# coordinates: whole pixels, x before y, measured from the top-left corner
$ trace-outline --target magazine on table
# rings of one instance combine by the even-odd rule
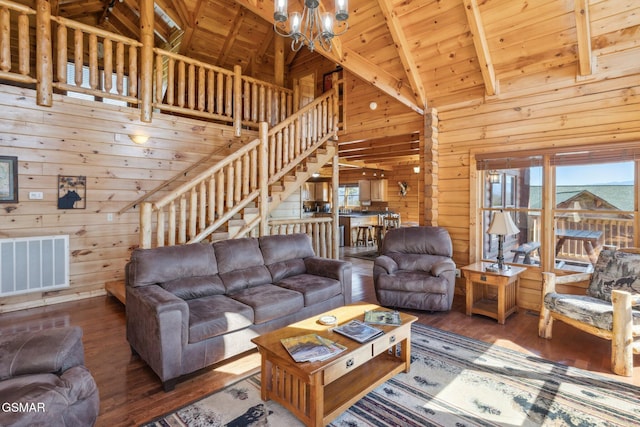
[[[364,316],[364,322],[370,324],[397,325],[401,325],[402,323],[399,311],[377,310],[371,310],[369,311],[365,311]]]
[[[369,325],[359,320],[352,320],[352,321],[334,328],[333,331],[339,333],[360,343],[364,343],[385,333],[382,330]]]
[[[281,339],[282,344],[291,356],[297,362],[309,362],[326,360],[344,351],[347,348],[326,338],[321,337],[316,334],[309,334],[305,335]]]

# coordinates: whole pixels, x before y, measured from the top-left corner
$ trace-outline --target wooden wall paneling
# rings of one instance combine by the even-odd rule
[[[19,203],[0,205],[3,227],[1,237],[19,237],[64,234],[70,235],[70,288],[46,293],[39,292],[1,298],[0,312],[103,294],[105,282],[124,279],[124,266],[131,250],[138,245],[139,212],[137,207],[118,215],[120,209],[215,150],[232,150],[251,137],[233,138],[233,130],[190,119],[155,113],[152,125],[139,122],[139,110],[54,95],[53,107],[36,106],[35,91],[0,85],[0,109],[7,112],[0,120],[0,147],[2,152],[19,157]],[[87,176],[87,192],[86,209],[57,209],[57,178],[58,174]],[[127,135],[138,131],[151,136],[147,144],[135,145]],[[43,191],[44,200],[29,200],[29,191]],[[107,221],[107,214],[111,214],[112,221]]]
[[[454,245],[454,261],[461,266],[473,261],[468,255],[476,252],[471,234],[470,212],[475,209],[473,191],[470,187],[473,154],[477,152],[531,150],[621,141],[626,142],[640,141],[638,130],[640,123],[633,119],[634,111],[637,118],[638,105],[637,92],[640,86],[636,77],[627,76],[615,79],[598,81],[559,90],[551,90],[521,99],[494,99],[480,105],[456,109],[439,109],[440,128],[439,139],[440,146],[439,193],[440,224],[449,229]],[[539,269],[532,268],[528,272],[520,293],[519,305],[524,308],[535,310],[539,305],[540,280]]]

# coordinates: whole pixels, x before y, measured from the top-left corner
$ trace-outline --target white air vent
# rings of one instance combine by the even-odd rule
[[[69,287],[69,242],[68,235],[58,235],[56,236],[48,236],[4,239],[0,239],[0,296],[6,296],[39,291],[44,291]]]

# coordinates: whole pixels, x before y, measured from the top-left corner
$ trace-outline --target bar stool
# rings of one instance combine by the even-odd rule
[[[361,225],[357,227],[357,231],[356,246],[358,246],[361,242],[365,246],[369,246],[369,241],[372,245],[374,243],[374,239],[371,225]]]

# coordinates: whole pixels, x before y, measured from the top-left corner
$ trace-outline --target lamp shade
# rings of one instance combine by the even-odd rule
[[[499,212],[495,212],[488,230],[488,234],[500,235],[504,236],[516,234],[520,231],[513,221],[510,214],[508,212],[500,211]]]

